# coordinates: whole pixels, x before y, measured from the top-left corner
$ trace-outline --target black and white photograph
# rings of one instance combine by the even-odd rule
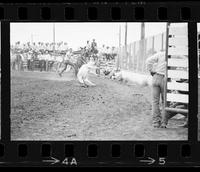
[[[197,36],[198,44],[197,42],[198,48],[198,140],[200,140],[200,23],[198,23],[197,26],[198,35]]]
[[[0,100],[1,98],[1,21],[0,23]],[[1,99],[0,101],[0,140],[1,138]]]
[[[117,140],[147,141],[158,140],[188,140],[188,111],[189,98],[188,34],[188,23],[147,22],[35,22],[10,22],[10,56],[11,90],[11,140],[42,141],[48,140],[56,141]]]

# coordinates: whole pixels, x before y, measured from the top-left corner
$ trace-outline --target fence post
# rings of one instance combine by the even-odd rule
[[[144,49],[143,54],[143,58],[142,71],[144,74],[145,70],[145,65],[146,57],[147,51],[146,53],[147,49],[147,39],[144,39],[144,47],[143,51]]]
[[[139,64],[140,52],[140,48],[138,51],[139,53],[137,53],[137,63],[136,61],[137,65],[136,71],[139,72]],[[138,41],[139,43],[139,48],[140,46],[140,41]]]
[[[120,47],[118,48],[117,59],[116,64],[116,68],[119,69],[120,65]]]
[[[134,72],[135,70],[135,43],[134,41],[132,48],[133,48],[132,53],[132,66]]]
[[[120,67],[123,68],[123,47],[121,47],[120,50]]]
[[[152,40],[152,52],[154,52],[154,39],[155,37],[153,35]]]
[[[130,42],[128,49],[128,69],[131,70],[131,62],[132,64],[131,59],[131,44]]]
[[[167,94],[167,86],[168,78],[168,74],[167,70],[168,72],[168,66],[167,68],[168,64],[168,46],[169,32],[170,23],[167,23],[166,26],[166,49],[165,53],[166,67],[165,74],[165,78],[164,82],[165,80],[164,85],[164,102],[162,110],[163,108],[163,115],[165,115],[166,111],[165,109],[167,105],[167,96],[166,98]]]
[[[161,44],[162,46],[161,47],[162,52],[164,48],[164,46],[163,48],[164,44],[164,33],[162,33],[162,38],[161,42],[162,40]]]
[[[139,55],[138,58],[138,72],[142,72],[144,57],[144,46],[145,40],[143,39],[141,40],[140,41]]]
[[[131,70],[133,70],[133,49],[134,43],[132,43],[130,48],[131,52],[130,50],[131,54],[130,55],[131,64],[130,68],[131,66]]]

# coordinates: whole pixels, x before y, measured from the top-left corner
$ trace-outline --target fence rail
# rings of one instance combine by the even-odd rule
[[[118,67],[120,67],[122,69],[129,70],[134,72],[141,73],[145,74],[148,73],[145,66],[145,60],[150,56],[161,50],[165,50],[166,33],[164,33],[150,37],[147,38],[143,40],[136,41],[127,45],[127,50],[125,46],[123,46],[118,50],[119,54],[118,61],[119,59]]]

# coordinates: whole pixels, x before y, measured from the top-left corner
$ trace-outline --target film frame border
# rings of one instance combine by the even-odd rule
[[[129,2],[121,3],[123,2],[113,3],[102,2],[88,3],[65,3],[61,6],[60,4],[52,3],[46,3],[40,4],[32,3],[22,4],[24,3],[8,4],[0,4],[0,20],[7,20],[18,21],[16,20],[25,21],[30,21],[34,20],[47,21],[49,20],[54,21],[74,21],[72,22],[81,21],[134,21],[163,21],[163,22],[170,21],[184,22],[191,21],[199,21],[200,19],[198,12],[198,2],[170,2],[169,3],[163,2]],[[90,14],[94,15],[96,12],[96,18],[91,18]]]
[[[197,156],[200,154],[200,144],[197,140],[197,115],[189,116],[188,141],[10,141],[10,119],[8,113],[10,113],[10,101],[4,97],[10,97],[10,78],[10,66],[5,65],[10,63],[10,58],[2,58],[2,94],[2,107],[7,107],[2,109],[2,137],[0,146],[4,151],[4,156],[0,157],[0,165],[21,166],[25,166],[29,165],[34,166],[47,166],[51,165],[56,166],[65,165],[70,166],[74,165],[73,158],[77,161],[78,166],[147,166],[151,165],[156,166],[199,166],[200,162],[200,157]],[[198,14],[198,7],[200,7],[200,3],[172,3],[141,3],[137,4],[133,3],[103,3],[66,4],[62,7],[58,4],[53,4],[33,5],[29,4],[25,5],[21,4],[17,4],[13,6],[3,4],[3,18],[1,23],[2,29],[2,57],[10,56],[10,22],[53,22],[57,21],[74,22],[98,22],[102,21],[111,22],[124,22],[128,21],[141,22],[188,22],[189,40],[189,57],[197,57],[197,22],[200,21]],[[197,62],[197,58],[189,58],[189,70],[190,84],[198,91],[197,74],[195,70]],[[198,95],[193,88],[189,96],[189,113],[193,114],[197,114],[197,107],[191,104],[197,104]],[[22,19],[18,18],[18,7],[22,8],[22,12],[27,7],[27,19]],[[88,8],[94,8],[93,14],[97,8],[97,20],[88,18]],[[167,9],[167,19],[165,10],[164,14],[164,19],[159,19],[157,16],[159,8]],[[187,14],[189,9],[190,18],[181,19],[182,8],[185,8]],[[41,18],[42,8],[45,8],[47,16],[52,13],[54,18]],[[75,152],[68,153],[68,161],[64,153],[71,144]],[[71,9],[72,18],[65,18],[65,8]],[[119,15],[113,21],[112,16],[112,12],[113,8],[115,9],[114,16]],[[135,12],[139,7],[139,18],[135,17]],[[167,145],[167,158],[165,153],[159,153],[159,150],[166,152]],[[46,156],[40,156],[42,152]],[[2,10],[0,7],[0,14],[2,14]],[[51,9],[49,14],[48,6]],[[120,10],[121,15],[117,14]],[[48,157],[47,161],[43,160]],[[175,8],[174,4],[178,5]],[[128,15],[132,12],[133,15]],[[96,153],[91,152],[96,150]],[[105,14],[101,12],[106,11]],[[99,156],[97,158],[95,154]],[[42,146],[44,144],[47,146]]]

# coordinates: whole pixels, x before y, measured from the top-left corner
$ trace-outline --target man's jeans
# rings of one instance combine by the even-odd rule
[[[164,104],[164,79],[165,79],[164,75],[156,74],[153,75],[152,85],[153,89],[152,87],[152,95],[153,101],[152,99],[153,105],[152,103],[153,119],[153,123],[160,123],[162,119],[161,113],[160,110],[160,98],[161,96],[162,104],[162,108]]]

